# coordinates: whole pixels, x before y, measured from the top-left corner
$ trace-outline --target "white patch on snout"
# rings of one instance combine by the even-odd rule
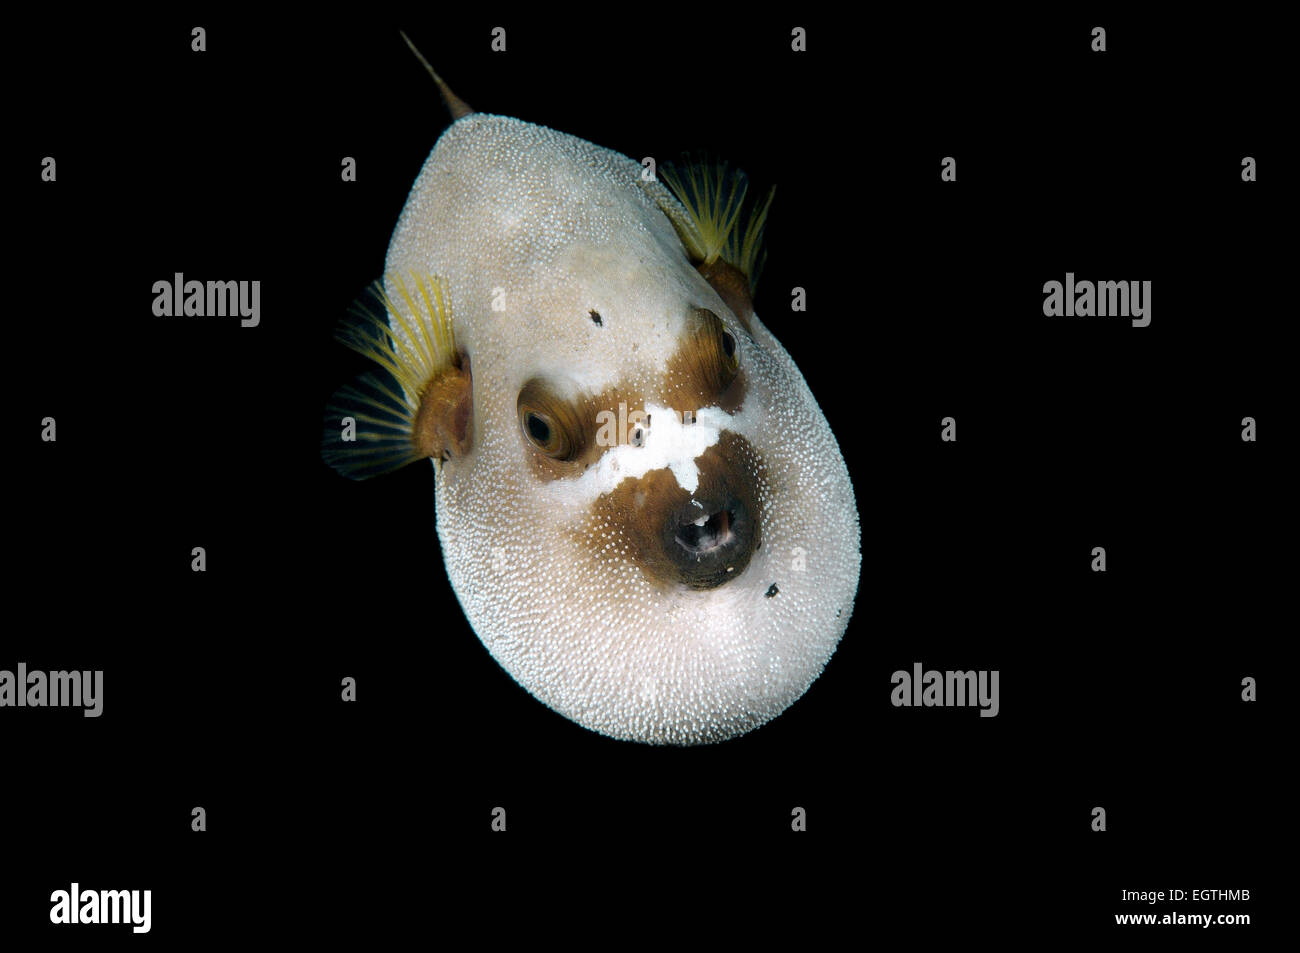
[[[622,444],[608,449],[591,468],[575,481],[575,489],[585,499],[592,499],[611,492],[625,479],[637,479],[654,470],[668,468],[682,489],[692,494],[699,485],[699,472],[696,459],[719,441],[721,433],[731,421],[730,415],[716,407],[697,410],[695,423],[683,424],[670,408],[647,402],[645,409],[650,418],[650,426],[640,425],[643,432],[643,445]]]

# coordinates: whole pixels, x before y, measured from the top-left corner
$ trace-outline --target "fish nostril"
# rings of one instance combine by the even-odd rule
[[[732,511],[724,509],[706,517],[680,525],[675,538],[679,545],[692,554],[702,554],[713,551],[731,544],[735,538],[731,528],[735,515]]]

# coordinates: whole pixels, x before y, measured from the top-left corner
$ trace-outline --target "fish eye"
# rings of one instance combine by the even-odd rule
[[[692,354],[701,384],[707,393],[720,394],[728,388],[736,378],[739,370],[739,347],[736,339],[714,312],[705,308],[693,308],[688,323]]]
[[[542,412],[530,409],[523,409],[521,419],[526,436],[534,447],[551,458],[559,460],[568,460],[572,454],[572,447],[562,428],[556,425],[549,416]]]
[[[738,365],[737,347],[735,337],[728,331],[723,328],[722,335],[722,348],[724,357],[727,364],[734,367]]]
[[[532,447],[554,460],[565,461],[573,459],[582,449],[582,431],[575,411],[569,403],[557,397],[549,386],[541,379],[531,380],[521,389],[518,400],[518,412],[522,433]]]
[[[528,411],[525,415],[525,424],[529,435],[533,442],[541,447],[545,447],[549,445],[551,437],[551,427],[542,415],[536,412]]]

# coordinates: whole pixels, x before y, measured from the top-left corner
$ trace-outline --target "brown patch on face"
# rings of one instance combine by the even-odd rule
[[[747,332],[752,334],[753,302],[748,278],[737,268],[719,258],[710,265],[701,263],[696,268],[736,316]]]
[[[699,484],[693,494],[681,488],[669,469],[654,470],[637,479],[624,480],[610,493],[600,497],[591,505],[591,530],[577,536],[597,560],[626,559],[639,568],[650,582],[663,590],[679,586],[700,590],[713,589],[741,575],[760,544],[767,467],[752,445],[742,436],[725,430],[717,443],[698,458]]]
[[[563,397],[559,388],[542,378],[535,378],[523,385],[517,403],[517,415],[533,474],[543,481],[578,477],[621,439],[619,408],[620,400],[626,405],[625,418],[631,420],[635,410],[644,415],[644,399],[615,386],[593,395],[581,395],[575,398]],[[550,426],[557,428],[564,435],[557,453],[547,453],[535,433],[529,433],[529,411],[543,414]],[[609,426],[601,419],[604,413],[611,414],[615,422],[612,429],[615,442],[604,444],[602,432]],[[635,426],[629,426],[628,430],[635,431]]]
[[[421,453],[436,459],[464,456],[472,446],[472,380],[468,358],[461,354],[458,363],[429,381],[421,395],[411,439]]]
[[[576,478],[597,461],[608,448],[634,442],[637,416],[644,420],[646,394],[616,384],[595,395],[563,396],[564,388],[539,376],[524,383],[517,400],[517,418],[533,474],[542,481]],[[679,415],[715,405],[732,414],[740,408],[747,393],[747,378],[739,363],[739,346],[733,334],[715,313],[704,308],[691,308],[679,345],[669,361],[656,402],[670,407]]]
[[[739,365],[738,342],[714,312],[703,308],[693,308],[688,316],[687,327],[682,341],[668,363],[663,398],[667,405],[680,412],[716,405],[733,414],[742,405],[747,389],[746,375]]]

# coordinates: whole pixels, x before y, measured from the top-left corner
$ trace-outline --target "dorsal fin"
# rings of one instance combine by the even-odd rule
[[[416,47],[404,31],[399,31],[408,46],[429,73],[435,82],[443,101],[454,120],[461,118],[474,112],[472,108],[455,94]]]

